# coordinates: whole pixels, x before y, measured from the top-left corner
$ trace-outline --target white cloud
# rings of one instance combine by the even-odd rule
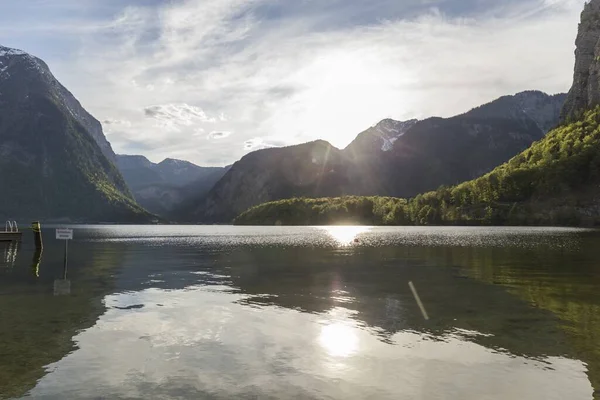
[[[170,127],[177,126],[191,126],[199,122],[207,122],[212,123],[216,122],[216,118],[209,118],[201,108],[189,105],[184,103],[185,104],[172,104],[148,106],[144,108],[144,113],[148,118],[152,118],[160,122],[162,126],[166,126]]]
[[[229,131],[213,131],[207,135],[207,139],[212,140],[218,140],[223,139],[228,137],[233,133]]]
[[[110,125],[118,125],[130,127],[132,126],[131,121],[125,120],[121,120],[108,118],[108,119],[103,120],[102,122],[105,126]]]
[[[280,147],[284,146],[286,144],[285,141],[281,141],[276,139],[265,139],[258,137],[259,138],[254,138],[244,141],[243,147],[247,152],[252,151],[269,148]]]
[[[503,95],[529,89],[557,92],[568,90],[572,76],[574,40],[583,0],[546,0],[542,2],[500,3],[491,11],[466,18],[450,17],[432,8],[423,9],[419,17],[384,19],[368,23],[347,21],[348,15],[360,15],[365,2],[344,2],[345,14],[326,8],[313,13],[291,14],[277,19],[260,11],[260,6],[274,4],[272,0],[189,0],[152,7],[126,7],[111,21],[102,24],[92,33],[81,33],[81,46],[72,58],[60,57],[50,63],[58,76],[95,116],[132,121],[130,126],[111,127],[111,142],[118,151],[142,152],[157,160],[174,155],[201,164],[226,164],[257,148],[296,143],[321,138],[343,148],[362,130],[387,117],[402,119],[453,115]],[[206,140],[200,145],[195,137],[203,129],[212,132],[237,132],[219,140]]]

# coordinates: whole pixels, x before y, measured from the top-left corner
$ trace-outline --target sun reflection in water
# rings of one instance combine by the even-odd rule
[[[326,232],[342,246],[348,246],[352,245],[359,234],[364,233],[370,231],[373,227],[361,226],[328,226],[323,228]]]
[[[358,337],[355,332],[354,328],[342,322],[336,322],[322,327],[319,339],[321,345],[331,356],[340,357],[347,357],[352,355],[357,352],[359,343]]]
[[[351,317],[357,312],[341,307],[335,307],[328,311],[328,319],[321,321],[323,322],[318,340],[323,349],[330,355],[334,357],[348,357],[358,352],[359,348],[359,338],[357,328]]]

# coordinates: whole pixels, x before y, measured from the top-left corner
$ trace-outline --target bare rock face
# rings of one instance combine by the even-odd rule
[[[569,93],[568,98],[562,111],[561,120],[564,122],[570,119],[575,119],[584,111],[594,107],[600,103],[600,4],[600,0],[591,0],[585,7],[581,15],[581,20],[576,41],[575,62],[573,85]]]

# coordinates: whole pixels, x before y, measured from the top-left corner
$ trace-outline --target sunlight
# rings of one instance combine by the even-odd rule
[[[359,234],[367,232],[372,229],[372,227],[360,226],[328,226],[323,228],[326,232],[342,246],[349,246],[352,244]]]
[[[323,327],[320,334],[319,341],[321,345],[331,356],[340,357],[347,357],[355,353],[358,349],[359,340],[352,327],[340,322],[336,322]]]

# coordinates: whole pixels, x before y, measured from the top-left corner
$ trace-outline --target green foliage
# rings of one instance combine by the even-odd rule
[[[441,187],[436,191],[419,195],[409,201],[402,199],[383,197],[347,197],[327,199],[291,199],[260,205],[245,212],[236,219],[237,224],[279,224],[294,225],[344,223],[348,222],[381,225],[552,225],[600,224],[597,207],[593,198],[600,181],[600,106],[581,115],[580,119],[555,129],[528,149],[482,177],[453,187]]]
[[[295,198],[267,203],[251,208],[236,218],[235,223],[242,225],[246,224],[279,225],[324,225],[336,223],[379,225],[395,225],[407,223],[406,208],[407,202],[403,199],[384,197],[372,197],[346,196],[348,197],[315,199],[303,198]]]

